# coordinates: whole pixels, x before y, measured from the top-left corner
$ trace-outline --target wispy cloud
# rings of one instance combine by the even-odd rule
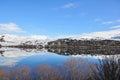
[[[115,21],[120,23],[120,19],[117,20]]]
[[[101,21],[101,19],[99,18],[94,19],[95,22]]]
[[[107,25],[120,23],[120,19],[117,20],[109,21],[102,22],[102,24],[106,24]]]
[[[75,8],[76,7],[75,3],[71,3],[73,2],[65,4],[60,8],[66,9]]]
[[[0,24],[0,31],[6,33],[13,32],[17,33],[26,32],[20,28],[17,24],[13,23],[8,23],[6,24]]]
[[[88,14],[86,12],[82,12],[78,15],[81,16],[86,16]]]
[[[52,9],[56,10],[63,9],[68,9],[77,8],[79,6],[75,3],[77,2],[68,2],[68,3],[61,5],[55,8]]]
[[[112,26],[111,29],[120,29],[120,25],[116,25],[118,26]]]
[[[102,22],[102,24],[113,24],[115,22],[111,21],[106,21],[108,22]]]

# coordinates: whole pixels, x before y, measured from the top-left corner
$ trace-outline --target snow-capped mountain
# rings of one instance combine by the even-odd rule
[[[116,34],[113,38],[112,36],[112,39],[120,40],[120,34],[119,34],[117,36]]]
[[[118,29],[116,30],[105,31],[97,32],[89,33],[83,34],[82,33],[81,38],[94,39],[98,38],[101,39],[113,39],[111,38],[116,37],[120,35],[120,29]]]
[[[33,44],[43,42],[44,43],[50,41],[50,38],[46,36],[40,36],[36,35],[30,36],[20,36],[8,34],[3,34],[5,35],[0,35],[0,37],[3,37],[3,41],[0,42],[1,45],[18,45],[22,43],[24,43],[28,41],[31,41]]]
[[[48,42],[52,40],[55,40],[47,36],[34,35],[32,36],[20,36],[8,34],[3,34],[5,35],[0,35],[0,40],[3,40],[1,38],[2,36],[4,40],[2,41],[0,41],[0,44],[3,45],[18,45],[24,43],[28,41],[32,42],[32,44],[39,44],[39,43],[43,45],[44,45]],[[120,42],[120,29],[115,29],[117,30],[102,31],[98,32],[86,33],[79,35],[64,36],[56,38],[56,39],[61,38],[63,38],[64,40],[64,38],[77,39],[79,40],[84,39],[88,40],[93,39],[102,40],[106,39],[115,40],[119,40]]]
[[[85,33],[84,33],[80,35],[76,35],[66,36],[57,37],[60,38],[68,38],[81,40],[82,39],[88,39],[86,40],[94,39],[98,39],[102,40],[106,39],[119,40],[120,40],[120,29],[116,29],[116,30],[102,31],[97,32]]]

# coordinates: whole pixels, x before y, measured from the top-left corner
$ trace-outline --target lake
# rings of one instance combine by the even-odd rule
[[[45,75],[48,73],[50,73],[55,70],[56,72],[56,66],[59,71],[56,73],[61,72],[61,73],[58,74],[61,75],[64,74],[65,80],[67,79],[69,80],[68,76],[71,76],[72,68],[74,72],[75,71],[80,71],[78,72],[77,72],[76,76],[83,74],[87,76],[88,76],[91,65],[98,64],[99,64],[99,60],[105,60],[106,58],[110,60],[114,58],[115,59],[119,61],[120,61],[120,55],[116,54],[117,55],[111,55],[95,54],[94,55],[88,54],[74,54],[74,52],[68,52],[70,51],[65,52],[60,50],[54,50],[38,49],[24,49],[12,48],[2,47],[4,48],[0,48],[0,68],[3,68],[6,70],[10,69],[15,71],[16,73],[16,68],[19,73],[19,70],[23,69],[28,70],[29,67],[32,70],[36,71],[36,69],[41,72],[42,70],[46,70],[47,72]],[[32,80],[36,80],[38,77],[37,78],[33,78]],[[31,73],[32,75],[37,76],[33,73]],[[27,68],[25,67],[22,66],[27,66]],[[63,78],[64,77],[60,78],[63,79]],[[14,80],[16,78],[12,79]],[[54,79],[56,80],[58,78]],[[70,73],[69,71],[70,68]],[[36,73],[39,74],[41,73]],[[41,75],[36,75],[39,76]],[[90,67],[89,65],[90,63]],[[21,79],[23,79],[22,77]],[[1,72],[1,69],[0,70]],[[81,80],[81,77],[80,78]]]
[[[83,58],[87,60],[92,62],[96,62],[97,64],[98,60],[99,59],[104,59],[104,57],[109,57],[112,55],[93,55],[87,54],[89,55],[84,54],[78,55],[67,55],[63,54],[63,55],[56,53],[46,51],[48,50],[42,49],[39,50],[35,49],[26,49],[10,48],[1,48],[0,51],[0,66],[3,67],[15,67],[25,65],[30,67],[33,68],[41,64],[49,64],[55,66],[61,64],[67,60],[67,59],[75,57],[73,58]],[[116,56],[118,57],[118,55],[113,55]],[[68,54],[67,52],[66,54]]]

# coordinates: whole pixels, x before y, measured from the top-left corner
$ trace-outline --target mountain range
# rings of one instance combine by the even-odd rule
[[[58,39],[63,38],[61,39],[68,38],[81,40],[84,39],[90,40],[91,39],[97,39],[102,40],[106,39],[113,40],[119,40],[120,42],[120,29],[116,29],[118,30],[103,31],[99,32],[85,33],[84,33],[80,35],[76,35],[66,36],[62,36],[55,39],[51,38],[47,36],[41,35],[43,36],[39,35],[25,36],[21,36],[9,34],[4,34],[0,35],[0,39],[2,36],[4,40],[3,42],[0,42],[1,45],[16,45],[27,42],[28,41],[30,41],[34,44],[38,43],[43,42],[46,44],[48,42],[52,40],[52,41]]]

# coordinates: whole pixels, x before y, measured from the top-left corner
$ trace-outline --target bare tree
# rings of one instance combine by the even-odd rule
[[[55,78],[57,78],[56,74],[57,74],[56,68],[53,67],[47,64],[42,64],[44,65],[37,66],[39,67],[35,70],[36,80],[58,80]]]
[[[82,58],[78,58],[80,57],[76,58],[71,58],[67,60],[64,64],[65,68],[66,66],[66,70],[67,72],[65,73],[69,75],[66,75],[70,78],[67,80],[85,80],[89,79],[89,78],[91,74],[89,68],[89,67],[91,63],[91,62],[88,61]]]
[[[114,58],[110,59],[107,58],[99,61],[99,64],[96,64],[95,67],[92,68],[93,74],[92,78],[91,76],[92,80],[120,80],[120,64],[119,59],[115,59],[117,58],[113,56],[113,57]]]

